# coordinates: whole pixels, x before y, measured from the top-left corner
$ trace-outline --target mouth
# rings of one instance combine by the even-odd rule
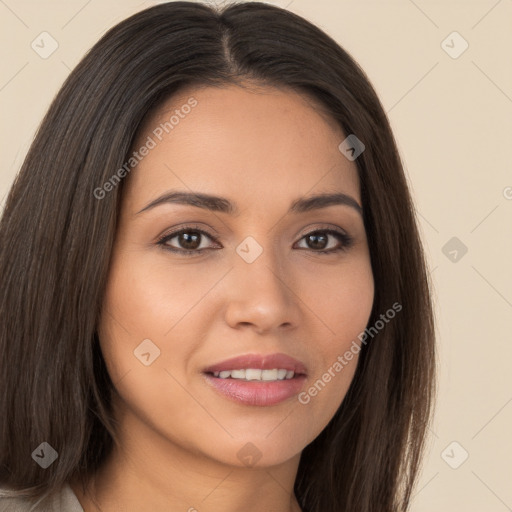
[[[266,382],[273,381],[288,380],[295,377],[295,372],[292,370],[288,370],[279,368],[271,369],[260,369],[251,368],[247,369],[241,369],[207,372],[210,375],[212,375],[217,378],[226,379],[233,379],[249,381],[262,381]]]
[[[242,404],[256,406],[269,406],[278,404],[298,394],[303,387],[307,376],[306,368],[303,363],[285,354],[258,355],[249,354],[227,360],[204,369],[203,374],[207,383],[223,396],[232,401]]]

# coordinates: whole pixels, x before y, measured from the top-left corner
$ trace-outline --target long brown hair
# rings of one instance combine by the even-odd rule
[[[115,389],[106,370],[96,332],[115,234],[124,179],[100,200],[93,193],[125,163],[145,116],[187,85],[219,86],[247,81],[278,87],[287,86],[316,100],[347,134],[356,134],[366,148],[355,162],[359,173],[364,216],[375,286],[375,298],[369,323],[372,327],[394,302],[403,306],[399,314],[362,346],[355,376],[338,411],[322,433],[302,451],[294,492],[304,512],[394,512],[407,510],[422,457],[433,404],[435,367],[434,322],[429,279],[411,197],[389,122],[372,86],[361,68],[334,40],[306,20],[284,9],[258,2],[232,4],[221,10],[197,3],[178,1],[155,6],[133,15],[108,31],[70,74],[47,112],[8,196],[0,224],[0,464],[0,484],[18,491],[18,495],[38,499],[53,494],[77,475],[83,480],[100,466],[117,441],[110,400]],[[33,461],[30,453],[44,441],[58,451],[58,462],[44,469]]]

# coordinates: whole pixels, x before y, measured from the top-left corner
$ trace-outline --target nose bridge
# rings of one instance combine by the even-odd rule
[[[283,288],[286,288],[284,281],[286,277],[283,271],[285,267],[282,262],[278,244],[273,244],[270,236],[266,236],[261,244],[257,241],[255,237],[247,236],[236,248],[237,257],[235,265],[238,278],[244,281],[247,279],[253,289],[263,291],[287,295]],[[263,239],[260,235],[259,240]]]
[[[285,324],[295,324],[297,317],[295,296],[287,282],[290,273],[284,271],[286,264],[280,258],[278,244],[272,244],[270,236],[264,236],[258,236],[262,243],[258,242],[254,236],[247,236],[235,249],[234,266],[232,276],[233,287],[228,308],[228,322],[233,326],[238,323],[251,323],[261,329],[265,330]]]

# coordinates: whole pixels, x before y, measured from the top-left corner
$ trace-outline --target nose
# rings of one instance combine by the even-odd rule
[[[236,255],[234,261],[234,267],[230,273],[227,291],[227,306],[225,310],[225,320],[228,325],[236,329],[251,327],[259,334],[296,328],[301,316],[301,302],[294,285],[290,270],[285,271],[286,265],[282,263],[278,264],[275,257],[268,251],[264,250],[262,254],[252,263],[248,263]]]

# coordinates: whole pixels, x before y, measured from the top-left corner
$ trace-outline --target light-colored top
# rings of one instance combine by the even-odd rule
[[[56,494],[50,506],[44,508],[36,504],[34,505],[25,498],[8,498],[2,495],[2,491],[11,490],[5,487],[0,487],[0,512],[84,512],[84,511],[77,497],[69,485],[67,484],[62,487],[60,492]]]

